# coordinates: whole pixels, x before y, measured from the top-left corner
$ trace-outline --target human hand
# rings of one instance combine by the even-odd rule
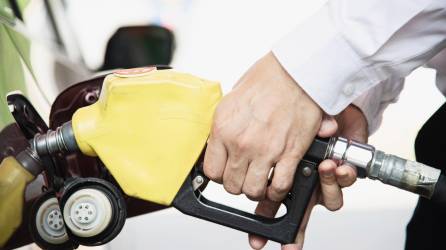
[[[356,181],[356,169],[348,165],[344,165],[337,167],[335,162],[331,160],[325,160],[319,165],[318,169],[320,177],[320,186],[315,191],[310,201],[298,232],[295,244],[282,245],[282,250],[297,250],[302,249],[304,241],[306,227],[313,207],[317,204],[321,204],[331,211],[335,211],[341,208],[343,204],[343,197],[341,188],[350,186]],[[362,112],[356,106],[351,105],[334,118],[325,116],[318,134],[321,137],[327,137],[335,135],[341,136],[361,142],[367,142],[368,132],[367,122]],[[268,217],[274,217],[281,203],[267,200],[260,201],[256,209],[256,213]],[[258,236],[250,235],[249,238],[250,245],[255,249],[260,249],[266,244],[267,240]]]
[[[318,106],[296,83],[282,67],[272,53],[268,53],[251,67],[239,81],[233,90],[222,99],[215,112],[212,130],[209,138],[204,160],[204,172],[211,180],[222,183],[227,192],[234,194],[244,193],[249,198],[253,200],[262,200],[266,198],[273,201],[282,201],[291,187],[296,167],[316,135],[320,127],[322,118],[322,111]],[[274,166],[274,174],[271,184],[267,185],[270,171]]]

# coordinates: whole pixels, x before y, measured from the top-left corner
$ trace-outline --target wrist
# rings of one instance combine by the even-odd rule
[[[279,73],[280,77],[280,82],[286,83],[290,85],[297,90],[296,92],[299,98],[299,102],[307,104],[309,109],[308,111],[314,114],[318,117],[320,121],[322,121],[323,111],[316,101],[312,99],[312,98],[292,76],[286,71],[272,51],[271,51],[265,56],[275,71]]]

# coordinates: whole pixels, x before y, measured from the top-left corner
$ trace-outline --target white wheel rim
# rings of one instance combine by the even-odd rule
[[[53,244],[61,244],[65,242],[69,239],[67,234],[65,228],[62,216],[57,199],[54,197],[49,199],[42,203],[38,209],[35,220],[36,226],[37,231],[40,237],[47,242]]]
[[[101,233],[110,223],[112,216],[112,206],[110,201],[104,193],[99,190],[89,188],[85,188],[77,191],[70,196],[66,202],[63,209],[63,215],[66,225],[71,231],[75,235],[82,237],[93,237]]]

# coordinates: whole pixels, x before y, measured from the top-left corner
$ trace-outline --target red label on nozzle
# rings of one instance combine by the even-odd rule
[[[117,70],[113,72],[114,75],[118,77],[125,77],[125,78],[141,76],[146,75],[151,72],[156,70],[156,67],[141,67],[139,68],[134,68]]]

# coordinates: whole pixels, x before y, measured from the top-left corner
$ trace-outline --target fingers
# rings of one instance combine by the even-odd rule
[[[335,211],[341,208],[343,204],[343,198],[341,188],[338,184],[335,173],[336,169],[336,163],[331,160],[326,160],[321,162],[319,166],[319,170],[321,191],[321,199],[322,203],[327,209],[331,211]]]
[[[249,199],[257,201],[258,200],[263,200],[265,197],[268,180],[268,176],[272,163],[268,161],[259,159],[250,163],[242,189],[242,191]]]
[[[324,115],[323,119],[322,120],[320,128],[318,132],[318,136],[325,138],[333,135],[337,132],[338,128],[338,124],[334,117],[328,115]]]
[[[223,184],[226,191],[232,194],[241,194],[243,184],[248,167],[249,162],[245,155],[235,152],[229,152],[229,157],[224,171],[223,178]]]
[[[267,196],[269,200],[276,201],[282,201],[285,197],[291,188],[294,180],[294,174],[296,170],[298,163],[299,159],[292,157],[287,157],[281,159],[276,165],[274,169],[274,173],[271,184],[267,187]]]
[[[259,202],[256,208],[255,213],[262,216],[270,218],[274,217],[281,204],[280,202],[276,202],[266,199]],[[264,247],[267,242],[268,241],[264,238],[259,236],[249,234],[249,242],[250,246],[254,249],[260,249]]]
[[[214,181],[222,184],[224,171],[226,165],[227,157],[227,152],[225,147],[223,143],[210,137],[208,142],[204,159],[203,168],[205,175]]]
[[[249,243],[251,247],[252,248],[258,250],[256,249],[261,249],[266,245],[267,241],[268,240],[264,238],[256,235],[249,234]]]
[[[357,176],[357,172],[356,168],[348,165],[342,165],[338,167],[337,167],[335,171],[336,178],[339,186],[342,187],[348,187],[352,185],[356,180]]]

